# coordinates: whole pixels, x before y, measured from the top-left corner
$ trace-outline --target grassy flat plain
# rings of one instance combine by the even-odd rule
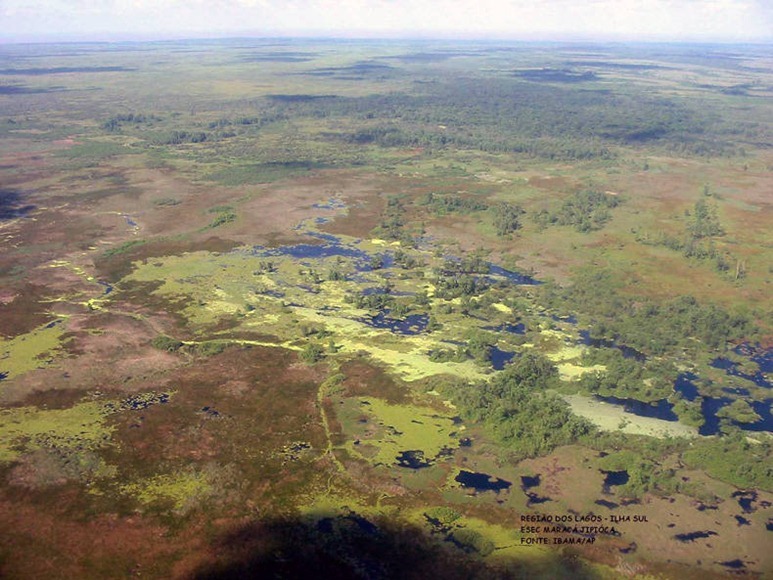
[[[550,44],[231,39],[148,43],[3,45],[0,49],[0,576],[11,578],[92,578],[137,576],[165,578],[297,577],[315,573],[342,578],[714,578],[773,574],[773,390],[771,303],[773,154],[773,52],[769,46]]]

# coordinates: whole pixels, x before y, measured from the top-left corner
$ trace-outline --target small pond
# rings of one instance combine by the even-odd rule
[[[360,319],[364,323],[374,328],[385,329],[397,334],[406,335],[417,335],[426,330],[430,317],[426,314],[412,314],[400,319],[392,318],[389,315],[389,309],[376,315]]]
[[[726,397],[703,397],[701,408],[705,424],[699,430],[700,435],[713,435],[719,432],[720,420],[716,413],[725,406],[731,403],[733,399]],[[763,401],[748,401],[757,414],[761,417],[761,420],[754,423],[732,423],[745,431],[773,431],[773,416],[771,412],[771,405],[773,399],[767,399]],[[677,378],[674,384],[674,390],[679,393],[688,401],[694,401],[699,395],[698,387],[693,382],[698,376],[692,373],[682,373]],[[724,387],[724,392],[740,395],[749,395],[748,389]]]
[[[400,453],[396,458],[396,462],[398,466],[413,469],[420,469],[428,467],[431,465],[431,461],[426,459],[422,450],[408,450]]]
[[[541,479],[540,473],[534,476],[521,476],[521,488],[523,491],[527,491],[532,488],[540,485]]]
[[[702,402],[702,412],[705,422],[698,432],[702,435],[713,435],[719,433],[720,427],[720,419],[717,414],[721,409],[732,402],[732,399],[724,397],[705,397]],[[763,431],[773,431],[773,415],[771,412],[771,403],[773,403],[773,399],[767,399],[764,401],[748,401],[752,408],[762,418],[758,421],[753,423],[742,423],[732,422],[732,424],[743,430],[756,432]]]
[[[573,315],[561,316],[553,314],[551,315],[551,319],[556,322],[560,322],[567,323],[575,326],[578,322],[577,318]]]
[[[718,535],[717,532],[708,530],[709,531],[697,531],[688,533],[676,534],[673,538],[681,542],[693,542],[697,539],[707,538],[711,536],[715,536]]]
[[[503,370],[506,364],[510,362],[514,357],[516,353],[504,351],[495,346],[490,350],[490,358],[492,365],[495,370]]]
[[[526,327],[524,323],[510,324],[506,323],[498,326],[489,326],[483,327],[483,329],[495,332],[502,332],[519,335],[524,335],[526,331]]]
[[[610,471],[600,470],[605,476],[603,484],[603,489],[605,493],[609,493],[612,486],[618,486],[626,484],[629,480],[629,475],[626,470],[616,471]]]
[[[494,491],[498,493],[501,490],[510,488],[512,483],[508,481],[488,475],[489,474],[474,472],[463,470],[456,476],[455,480],[462,485],[462,487],[475,489],[477,491]]]
[[[646,355],[635,349],[626,345],[618,344],[615,342],[610,340],[597,338],[591,338],[589,330],[581,330],[579,333],[580,336],[579,343],[588,346],[599,348],[614,348],[620,351],[624,358],[636,360],[640,362],[645,362],[647,359]]]
[[[551,501],[551,498],[544,496],[539,496],[537,493],[531,492],[529,490],[540,485],[541,481],[541,477],[538,473],[536,476],[521,476],[521,487],[528,499],[527,505],[537,505]]]
[[[98,281],[97,283],[105,288],[104,292],[104,296],[110,294],[113,290],[113,286],[107,282],[103,281]]]
[[[687,401],[694,401],[699,394],[698,388],[693,381],[699,377],[693,373],[687,372],[678,375],[674,383],[674,390],[682,395]]]
[[[509,270],[493,264],[489,264],[489,274],[492,276],[501,277],[514,284],[527,285],[537,285],[542,283],[530,276],[517,272]]]
[[[655,418],[667,421],[677,421],[678,417],[673,411],[673,405],[666,399],[661,399],[652,403],[647,403],[634,399],[595,395],[595,399],[608,403],[623,406],[625,411],[638,416],[645,417]]]
[[[614,509],[620,506],[619,505],[619,504],[604,499],[600,499],[593,502],[597,505],[599,505],[605,507],[609,509]]]
[[[769,353],[765,353],[757,357],[748,357],[760,367],[758,371],[752,374],[744,373],[739,369],[739,364],[729,359],[722,357],[715,358],[710,364],[712,367],[723,370],[729,375],[738,377],[752,382],[756,385],[763,388],[773,388],[773,384],[768,380],[762,367],[765,363],[765,357]],[[763,361],[762,365],[757,361]]]

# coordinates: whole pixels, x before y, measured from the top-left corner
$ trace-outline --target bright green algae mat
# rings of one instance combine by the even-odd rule
[[[375,360],[386,365],[405,380],[416,380],[437,374],[449,373],[468,378],[482,377],[481,369],[470,361],[456,362],[436,362],[429,359],[431,349],[452,347],[438,334],[396,335],[387,329],[374,328],[364,322],[370,311],[358,308],[346,301],[347,294],[356,294],[369,287],[385,283],[378,273],[359,273],[361,281],[324,279],[331,268],[354,268],[347,259],[330,258],[313,260],[313,268],[323,279],[315,284],[313,293],[308,288],[311,267],[302,265],[301,261],[285,257],[271,258],[238,251],[226,254],[199,252],[153,259],[141,264],[125,280],[131,282],[161,282],[154,293],[180,305],[182,313],[195,328],[204,328],[226,318],[236,318],[239,322],[238,329],[279,337],[285,347],[300,348],[305,342],[297,342],[301,325],[320,328],[327,332],[339,351],[346,353],[366,352]],[[429,281],[423,278],[395,279],[394,284],[402,291],[415,292],[430,287]],[[274,270],[268,273],[260,268],[270,261]]]
[[[0,409],[0,461],[13,461],[25,453],[44,448],[77,451],[89,451],[108,445],[114,429],[107,419],[115,413],[126,412],[142,409],[154,404],[163,403],[169,400],[170,393],[157,394],[149,392],[134,395],[123,400],[102,400],[83,401],[65,409],[41,409],[37,407],[17,407],[6,409]]]
[[[367,459],[375,465],[394,465],[400,454],[407,451],[420,453],[425,461],[433,461],[446,449],[459,446],[454,437],[458,435],[460,428],[456,425],[453,417],[429,407],[407,404],[390,404],[380,399],[370,397],[346,399],[342,415],[363,415],[367,417],[364,430],[355,441],[350,441],[346,447],[353,455]],[[372,453],[364,452],[363,448],[370,449]]]
[[[12,378],[32,370],[45,367],[56,355],[62,348],[62,336],[66,331],[61,323],[51,323],[24,334],[19,335],[9,339],[0,339],[0,373],[7,374],[6,378]]]

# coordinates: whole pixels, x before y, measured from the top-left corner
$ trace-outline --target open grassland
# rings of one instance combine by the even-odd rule
[[[704,578],[769,574],[773,496],[770,346],[773,59],[769,47],[607,46],[425,42],[354,42],[234,39],[221,41],[3,46],[0,52],[0,575],[10,578],[296,576],[312,571],[346,577]],[[570,517],[569,531],[529,519],[541,516]]]

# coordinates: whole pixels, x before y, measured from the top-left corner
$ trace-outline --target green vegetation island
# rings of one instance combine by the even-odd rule
[[[0,45],[0,576],[7,578],[325,578],[689,578],[762,577],[773,573],[773,322],[771,305],[773,178],[773,53],[771,45],[237,38],[176,41]]]

